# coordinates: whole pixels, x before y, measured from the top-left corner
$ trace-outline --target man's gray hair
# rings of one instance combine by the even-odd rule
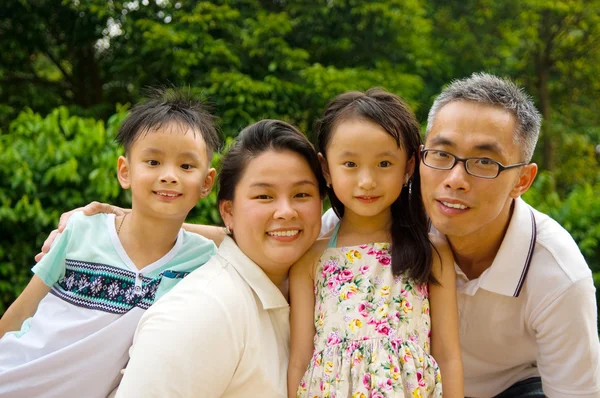
[[[443,106],[455,101],[467,101],[501,107],[515,115],[518,125],[515,137],[515,143],[521,147],[521,161],[530,162],[539,136],[542,117],[536,108],[531,97],[510,80],[485,73],[474,73],[470,77],[453,81],[435,100],[429,112],[426,133],[428,134],[432,127],[438,113]]]

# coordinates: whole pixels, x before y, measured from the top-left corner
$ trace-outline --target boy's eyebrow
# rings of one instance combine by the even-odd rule
[[[163,152],[160,149],[156,148],[145,148],[142,152],[142,153],[155,154],[160,154]]]
[[[255,182],[250,185],[251,189],[253,187],[259,187],[270,188],[275,186],[275,184],[273,184],[265,182]],[[293,182],[293,186],[308,185],[306,184],[315,186],[317,185],[312,181],[310,180],[301,180],[294,183]]]
[[[201,159],[201,156],[195,152],[189,151],[188,151],[181,154],[182,157],[190,157],[199,160]]]

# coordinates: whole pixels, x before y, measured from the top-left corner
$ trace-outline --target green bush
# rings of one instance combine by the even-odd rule
[[[116,113],[106,122],[70,115],[66,108],[57,108],[44,118],[28,109],[21,113],[9,126],[8,131],[0,136],[0,178],[3,182],[0,189],[0,315],[11,304],[32,276],[30,269],[33,265],[35,256],[49,232],[54,229],[62,212],[82,206],[94,200],[128,207],[130,203],[130,192],[122,190],[116,177],[116,161],[122,151],[113,139],[126,114],[125,107],[119,107]],[[214,191],[207,199],[201,201],[190,214],[191,221],[204,223],[219,223],[219,218]]]

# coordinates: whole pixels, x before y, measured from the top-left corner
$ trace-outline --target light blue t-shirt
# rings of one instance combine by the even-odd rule
[[[138,321],[145,310],[192,271],[205,263],[216,251],[215,243],[198,235],[181,230],[172,249],[159,260],[138,270],[125,251],[116,232],[114,215],[101,214],[89,217],[77,212],[70,219],[65,231],[58,236],[49,253],[31,270],[52,288],[50,293],[42,300],[35,315],[26,321],[19,332],[6,334],[0,341],[0,396],[71,396],[104,397],[118,384],[121,369],[127,364],[128,353]]]

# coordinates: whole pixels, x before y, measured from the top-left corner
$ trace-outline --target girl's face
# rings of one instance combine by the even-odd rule
[[[286,150],[282,151],[269,150],[249,161],[242,176],[235,189],[233,201],[221,201],[220,210],[224,221],[232,230],[238,247],[251,259],[263,269],[268,276],[281,277],[287,275],[290,267],[307,251],[317,238],[320,230],[322,209],[317,180],[305,159],[295,152]]]
[[[326,181],[330,183],[337,197],[345,205],[345,214],[351,213],[363,217],[372,217],[381,215],[388,217],[390,213],[390,207],[399,196],[403,185],[408,181],[414,169],[414,157],[408,158],[406,151],[397,145],[395,139],[376,123],[365,120],[350,119],[337,124],[333,129],[331,139],[326,150],[326,159],[321,159]]]

